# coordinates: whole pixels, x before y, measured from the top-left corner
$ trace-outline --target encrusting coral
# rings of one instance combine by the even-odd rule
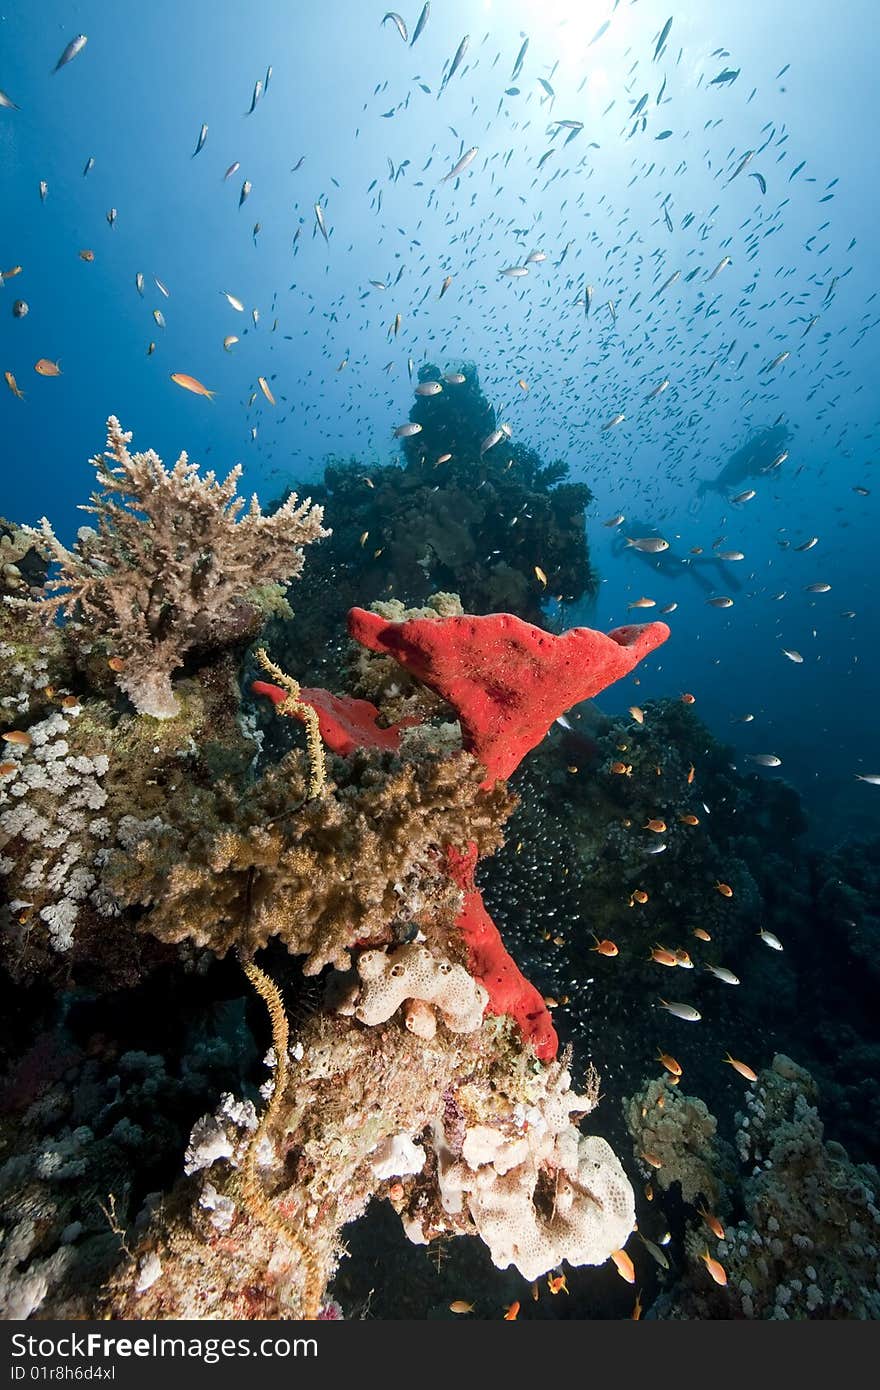
[[[246,500],[236,495],[241,466],[236,465],[221,484],[211,471],[203,477],[183,452],[169,471],[153,451],[129,453],[130,432],[124,433],[116,417],[109,417],[107,452],[92,459],[100,489],[83,509],[97,518],[97,529],[83,527],[72,550],[60,543],[46,517],[32,535],[46,547],[61,571],[46,587],[62,591],[39,600],[49,611],[60,610],[81,624],[86,636],[108,642],[118,684],[141,714],[170,719],[179,712],[170,679],[192,649],[221,647],[256,634],[263,622],[261,587],[288,582],[302,572],[304,546],[329,534],[322,526],[322,509],[292,495],[273,515],[264,515],[255,494],[244,516],[239,516]]]

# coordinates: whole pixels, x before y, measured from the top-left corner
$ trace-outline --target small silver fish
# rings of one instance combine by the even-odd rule
[[[387,12],[384,16],[381,22],[383,26],[390,19],[395,25],[404,43],[408,43],[408,31],[405,22],[401,16],[394,12]]]
[[[410,45],[412,47],[420,36],[426,26],[430,13],[430,0],[425,0],[423,7],[416,25]]]
[[[144,275],[140,272],[136,272],[135,282],[137,291],[142,297],[144,292]]]
[[[117,219],[117,211],[115,207],[111,207],[106,214],[106,219],[111,228],[113,227]]]
[[[45,180],[41,180],[39,184],[39,191],[41,202],[45,202],[48,191],[48,184]]]
[[[0,89],[0,107],[7,109],[16,110],[20,109],[4,91]]]
[[[441,393],[443,389],[442,384],[438,381],[435,380],[422,383],[415,387],[415,394],[419,396],[426,397],[436,396]]]
[[[776,754],[762,753],[760,754],[747,754],[748,759],[760,766],[771,767],[776,767],[781,766],[782,760]]]
[[[528,275],[529,271],[527,266],[511,266],[499,271],[500,274],[509,278],[520,278]]]
[[[154,276],[154,282],[156,286],[165,298],[170,298],[170,292],[161,280]]]
[[[476,156],[478,152],[478,147],[472,147],[463,155],[454,166],[440,181],[445,182],[455,178],[459,175],[469,166]]]
[[[775,950],[780,951],[784,950],[783,945],[777,936],[773,933],[762,928],[758,933],[759,937],[770,947]]]
[[[717,978],[723,982],[733,985],[738,985],[741,983],[739,978],[731,971],[725,967],[712,965],[707,963],[705,968],[709,971]]]
[[[732,504],[737,504],[744,503],[753,499],[756,495],[756,491],[753,489],[748,489],[730,499]]]
[[[485,453],[496,445],[501,439],[505,437],[505,431],[499,428],[494,430],[487,436],[483,440],[480,447],[480,457],[482,457]]]
[[[732,259],[729,255],[725,255],[721,260],[707,278],[710,281],[715,279],[721,272],[724,269],[732,263]]]
[[[61,55],[53,71],[57,72],[79,54],[85,46],[87,42],[87,35],[80,34],[70,41]]]
[[[314,204],[314,209],[317,225],[326,243],[329,244],[329,239],[322,208],[319,202]]]
[[[263,91],[263,84],[262,79],[257,79],[254,87],[251,106],[246,114],[250,115],[253,113]]]
[[[625,538],[626,547],[634,548],[643,553],[653,554],[662,552],[669,549],[669,542],[662,538],[658,537],[628,538]]]
[[[422,425],[416,422],[408,422],[395,428],[393,432],[395,438],[407,438],[419,433],[422,431]]]
[[[94,166],[95,162],[94,157],[90,156],[87,161],[84,167],[83,172],[83,177],[87,176],[88,174]]]
[[[252,190],[252,185],[249,180],[245,180],[243,183],[240,194],[239,205],[239,209],[243,204],[244,202],[250,194]]]
[[[791,661],[797,664],[802,664],[804,660],[803,656],[798,652],[794,650],[782,649],[784,655]]]
[[[603,525],[608,528],[613,528],[619,526],[625,521],[625,514],[617,514],[617,515],[604,522]]]
[[[817,582],[806,585],[803,592],[810,593],[826,593],[830,591],[832,586],[826,582]]]
[[[662,382],[651,391],[648,394],[645,398],[646,401],[657,397],[668,389],[670,384],[669,378],[665,378]]]
[[[872,785],[880,785],[880,774],[854,774],[856,779]]]
[[[662,997],[659,1004],[673,1015],[684,1021],[699,1021],[702,1016],[698,1010],[692,1006],[686,1003],[665,1001]]]
[[[805,541],[794,547],[794,550],[799,553],[807,551],[815,546],[818,542],[819,537],[812,537]]]
[[[229,167],[224,175],[224,181],[234,174],[240,167],[240,162],[235,160]]]
[[[718,596],[706,600],[707,605],[719,608],[728,608],[734,605],[734,600],[728,596]]]
[[[196,147],[191,157],[195,157],[202,149],[205,143],[208,131],[208,124],[202,124],[198,138]]]
[[[668,1270],[670,1266],[668,1258],[665,1254],[655,1243],[648,1239],[639,1230],[638,1236],[647,1251],[661,1268]]]
[[[608,431],[623,422],[626,418],[625,413],[619,412],[612,417],[601,427],[603,431]]]

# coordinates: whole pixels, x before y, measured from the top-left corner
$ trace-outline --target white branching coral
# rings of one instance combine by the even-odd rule
[[[273,515],[264,515],[255,494],[242,516],[245,499],[236,493],[242,466],[236,465],[221,483],[212,471],[203,476],[183,452],[169,471],[154,451],[129,453],[130,436],[113,416],[109,417],[107,452],[92,459],[100,489],[83,509],[97,518],[97,530],[83,527],[72,550],[64,547],[46,518],[30,533],[46,546],[61,572],[46,585],[57,593],[39,601],[44,608],[64,611],[93,636],[109,641],[118,683],[140,713],[170,719],[179,711],[170,680],[189,650],[221,647],[261,627],[257,588],[297,578],[304,564],[303,546],[330,534],[322,525],[323,509],[292,495]]]

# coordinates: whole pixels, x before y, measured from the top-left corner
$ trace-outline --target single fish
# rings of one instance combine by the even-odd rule
[[[657,42],[654,52],[652,62],[657,60],[668,37],[673,23],[673,17],[670,17],[664,25]]]
[[[452,275],[448,275],[444,278],[438,298],[438,300],[442,298],[451,285],[453,279]]]
[[[791,661],[796,664],[802,664],[804,660],[803,656],[798,652],[796,650],[782,649],[784,655]]]
[[[738,504],[747,502],[753,499],[756,495],[756,491],[753,489],[748,489],[730,499],[732,504]]]
[[[41,358],[35,364],[34,369],[37,374],[46,377],[56,377],[62,374],[59,364],[50,360]]]
[[[415,422],[408,422],[395,428],[393,432],[395,438],[406,438],[414,436],[422,431],[422,424]]]
[[[826,593],[830,591],[832,586],[826,582],[815,582],[804,587],[804,592],[809,593]]]
[[[415,387],[415,394],[419,396],[426,397],[436,396],[441,393],[443,389],[442,384],[438,381],[435,380],[422,383]]]
[[[90,156],[87,161],[84,167],[83,172],[83,177],[87,176],[91,170],[94,166],[95,162],[94,157]]]
[[[665,378],[661,383],[652,390],[645,398],[646,401],[657,397],[668,389],[670,384],[669,378]]]
[[[667,278],[661,286],[655,293],[653,297],[655,299],[661,296],[665,291],[668,288],[680,278],[681,271],[677,270]]]
[[[215,392],[205,387],[200,381],[189,375],[182,373],[172,373],[169,378],[179,386],[191,392],[208,398],[213,399]]]
[[[529,271],[527,266],[511,266],[500,270],[500,274],[509,278],[521,278],[528,275]]]
[[[856,779],[872,785],[876,785],[880,786],[880,774],[854,774]]]
[[[224,350],[229,351],[233,345],[239,342],[239,338],[236,336],[231,334],[224,337],[223,344]]]
[[[238,312],[244,312],[244,305],[240,299],[229,293],[221,291],[221,295],[226,298],[231,307]]]
[[[660,1000],[660,1005],[674,1016],[684,1021],[699,1021],[702,1016],[698,1010],[692,1006],[686,1003],[665,1001],[662,997]]]
[[[620,412],[613,416],[601,427],[603,432],[608,431],[625,421],[626,417],[624,413]]]
[[[485,453],[496,445],[501,439],[505,437],[505,431],[500,428],[494,430],[487,436],[483,440],[480,447],[480,457],[482,457]]]
[[[767,186],[764,176],[759,172],[752,172],[749,176],[757,181],[762,194],[766,194]]]
[[[240,194],[239,205],[240,209],[252,190],[252,185],[249,180],[245,180],[243,183]]]
[[[258,102],[262,94],[263,88],[263,84],[262,79],[257,79],[254,86],[251,105],[247,113],[249,115],[253,113]]]
[[[165,298],[170,298],[170,292],[161,280],[154,276],[154,282],[156,286]]]
[[[509,80],[513,82],[517,79],[521,71],[526,53],[529,46],[529,39],[525,38],[520,48]]]
[[[202,149],[205,143],[208,131],[208,124],[202,124],[198,138],[196,147],[191,157],[195,157]]]
[[[772,949],[780,952],[784,949],[782,944],[778,937],[773,933],[761,927],[758,933],[759,937]]]
[[[166,326],[166,322],[160,309],[154,309],[152,312],[154,320],[159,327],[164,329]]]
[[[405,44],[408,42],[408,31],[405,22],[401,16],[394,12],[387,12],[384,16],[381,22],[383,26],[389,19],[393,22]]]
[[[643,538],[625,538],[626,545],[643,553],[653,554],[662,552],[669,549],[669,542],[662,538],[656,537],[647,537]]]
[[[117,219],[117,210],[115,207],[111,207],[106,214],[106,220],[111,228],[114,226]]]
[[[723,982],[733,985],[738,985],[741,983],[739,979],[735,974],[725,967],[712,965],[707,963],[705,968],[709,971],[717,978]]]
[[[472,147],[466,151],[454,166],[440,181],[445,182],[455,178],[463,172],[472,162],[475,158],[478,152],[478,147]]]
[[[457,385],[464,384],[466,379],[465,375],[459,372],[448,372],[443,374],[443,378],[448,384]]]
[[[224,181],[233,175],[240,167],[240,161],[234,161],[228,168],[224,175]]]
[[[613,528],[619,526],[625,521],[625,514],[617,514],[617,515],[604,522],[603,525],[608,528]]]
[[[271,405],[275,405],[276,401],[265,377],[260,375],[258,378],[258,383],[263,394],[266,399]]]
[[[314,204],[314,209],[317,225],[326,243],[329,244],[329,238],[324,217],[323,210],[319,202]]]
[[[469,36],[465,35],[461,41],[457,49],[448,72],[444,80],[440,90],[442,91],[454,75],[460,66],[466,53],[469,42]]]
[[[80,34],[70,41],[64,50],[55,66],[53,71],[57,72],[79,54],[85,46],[87,42],[87,35]]]
[[[430,0],[426,0],[416,25],[410,45],[412,47],[420,36],[427,24],[430,13]]]
[[[41,202],[45,202],[48,191],[48,185],[45,180],[41,180],[39,184],[39,190]]]
[[[755,151],[749,150],[745,154],[728,182],[732,182],[747,166],[754,156]]]
[[[668,1270],[670,1266],[668,1258],[662,1250],[653,1242],[648,1239],[639,1231],[638,1236],[647,1251],[662,1269]]]
[[[135,279],[136,288],[139,295],[143,296],[144,292],[144,285],[145,283],[143,273],[137,271]]]
[[[13,373],[9,371],[4,371],[4,378],[9,389],[18,399],[24,399],[24,394],[19,388]]]
[[[0,90],[0,106],[6,109],[19,110],[19,106],[2,90]]]
[[[707,278],[710,281],[715,279],[720,273],[725,268],[732,263],[732,258],[726,254],[721,260]]]

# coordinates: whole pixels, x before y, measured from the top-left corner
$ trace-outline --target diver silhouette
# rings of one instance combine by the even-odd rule
[[[676,580],[685,577],[689,578],[707,594],[714,594],[719,588],[738,591],[743,585],[725,562],[715,555],[681,556],[670,548],[656,553],[647,553],[627,544],[627,536],[634,538],[657,537],[661,534],[654,525],[637,519],[628,520],[625,533],[621,527],[615,534],[613,544],[614,555],[631,555],[665,577]]]

